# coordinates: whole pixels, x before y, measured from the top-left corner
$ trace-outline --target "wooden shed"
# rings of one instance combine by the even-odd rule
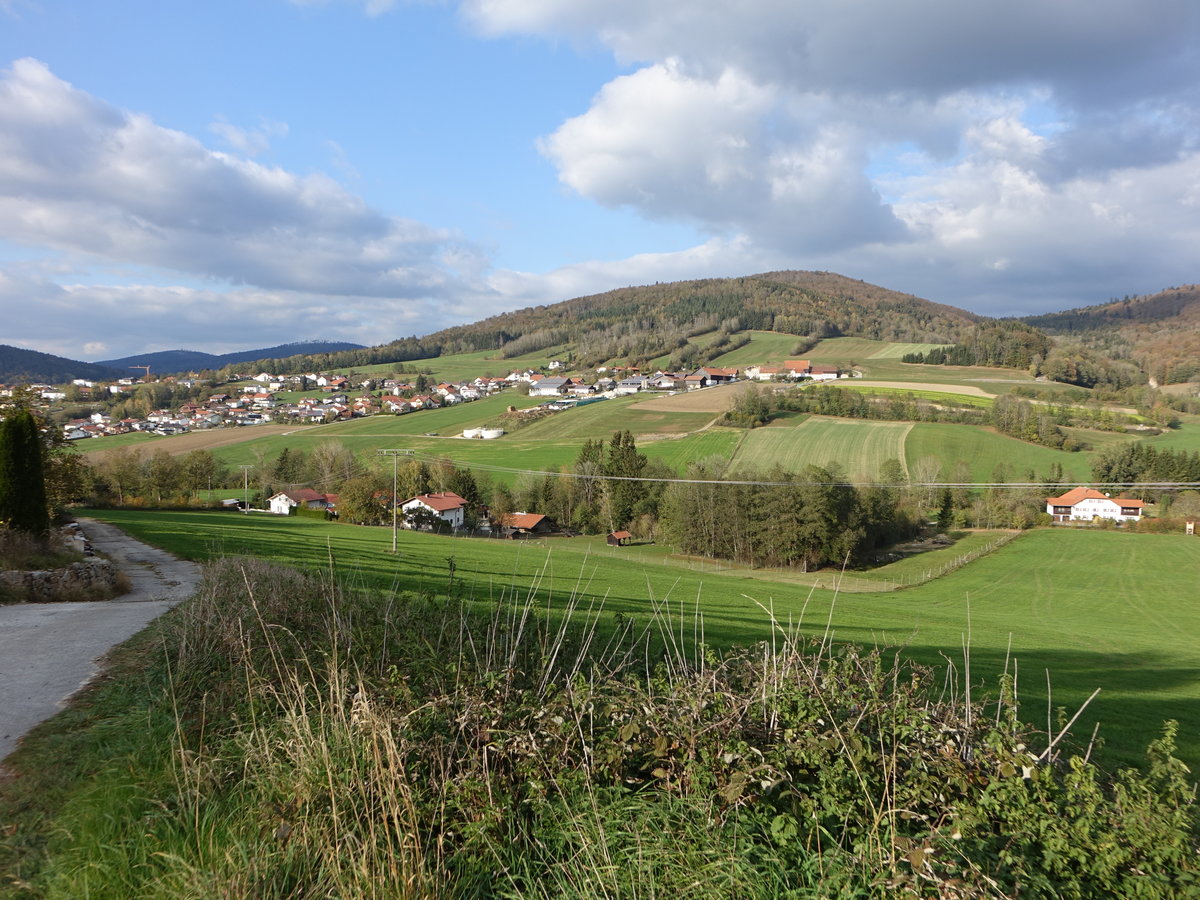
[[[608,534],[607,539],[607,544],[611,546],[622,546],[628,543],[632,536],[631,532],[625,531],[617,531]]]

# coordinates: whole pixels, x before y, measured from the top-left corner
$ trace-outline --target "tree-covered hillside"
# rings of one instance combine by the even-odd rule
[[[1101,304],[1023,319],[1057,338],[1063,343],[1073,343],[1092,352],[1131,361],[1161,384],[1188,382],[1200,378],[1200,284],[1168,288],[1151,295],[1126,297]]]
[[[835,274],[820,272],[774,272],[738,278],[685,281],[624,288],[546,306],[530,307],[443,330],[424,337],[411,337],[363,350],[296,357],[288,360],[260,360],[254,364],[289,371],[318,367],[349,367],[420,359],[461,352],[496,351],[506,358],[570,344],[577,363],[593,365],[611,359],[649,360],[685,346],[688,337],[715,331],[724,336],[751,329],[781,332],[798,336],[798,352],[803,352],[803,342],[844,335],[893,341],[951,343],[967,338],[983,318],[969,312]]]

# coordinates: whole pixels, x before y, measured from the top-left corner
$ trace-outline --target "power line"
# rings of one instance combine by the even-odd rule
[[[461,462],[447,458],[414,452],[411,457],[421,462],[436,463],[448,460],[459,468],[505,474],[585,480],[646,482],[651,483],[705,484],[776,487],[793,486],[837,486],[893,488],[980,488],[1053,490],[1080,487],[1159,489],[1200,488],[1200,482],[1101,482],[1095,481],[1073,482],[959,482],[925,481],[889,482],[844,480],[828,481],[770,481],[750,479],[699,479],[652,476],[623,476],[515,468],[475,462]]]

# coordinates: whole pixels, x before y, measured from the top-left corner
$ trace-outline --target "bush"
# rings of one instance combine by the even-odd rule
[[[529,601],[501,595],[486,616],[442,599],[409,595],[372,596],[347,590],[323,575],[302,575],[254,561],[229,561],[210,567],[199,593],[164,618],[138,677],[111,680],[110,691],[140,685],[146,707],[126,717],[144,743],[135,766],[124,753],[110,767],[80,766],[80,790],[100,804],[89,823],[62,819],[45,825],[64,836],[49,867],[58,895],[186,896],[635,897],[646,887],[680,897],[1176,897],[1192,895],[1198,870],[1195,793],[1173,752],[1174,724],[1150,746],[1148,769],[1108,778],[1091,762],[1030,748],[1035,738],[1018,723],[1011,679],[988,710],[946,697],[934,673],[878,651],[805,642],[789,635],[721,656],[697,647],[649,663],[651,648],[639,635],[677,633],[677,621],[637,623],[619,614],[602,640],[571,625],[539,620]],[[97,718],[92,727],[112,729],[112,716]]]

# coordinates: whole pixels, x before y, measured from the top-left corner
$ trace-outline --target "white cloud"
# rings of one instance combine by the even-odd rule
[[[860,0],[753,0],[733,5],[717,0],[635,3],[628,0],[464,0],[464,15],[486,35],[529,34],[601,44],[638,69],[603,86],[587,110],[561,124],[541,145],[565,186],[604,205],[635,208],[650,217],[688,222],[724,239],[743,238],[763,257],[785,258],[787,266],[841,269],[946,300],[1000,313],[1021,304],[1059,307],[1104,299],[1115,281],[1121,293],[1195,279],[1186,273],[1200,227],[1194,200],[1200,193],[1200,6],[1189,0],[1023,0],[982,6],[951,0]]]
[[[475,317],[463,304],[474,304],[482,316],[492,313],[496,298],[484,290],[457,297],[453,304],[428,298],[399,304],[365,296],[331,296],[312,293],[264,290],[256,288],[205,289],[180,285],[57,283],[41,277],[26,277],[0,272],[0,309],[36,309],[36,313],[6,321],[3,342],[78,359],[111,358],[143,352],[174,349],[199,349],[218,353],[269,346],[304,339],[345,340],[374,346],[410,334],[422,334]]]
[[[3,341],[73,356],[93,356],[97,345],[106,344],[115,355],[140,350],[229,345],[232,331],[239,347],[265,346],[303,338],[326,337],[374,344],[484,316],[515,304],[483,284],[490,263],[480,250],[451,231],[380,213],[324,174],[299,175],[236,155],[210,150],[190,135],[158,126],[148,117],[117,109],[60,80],[39,60],[20,59],[0,75],[0,241],[10,242],[9,261],[0,266],[0,310],[26,310],[22,317],[6,316]],[[265,122],[256,135],[231,126],[219,130],[248,152],[285,127]]]
[[[120,111],[62,82],[37,60],[18,60],[0,81],[0,239],[91,255],[108,261],[161,267],[198,276],[269,289],[394,298],[440,296],[459,289],[455,273],[439,262],[439,258],[470,256],[474,251],[454,232],[381,214],[323,174],[300,176],[237,156],[211,151],[189,135],[161,127],[147,117]]]

